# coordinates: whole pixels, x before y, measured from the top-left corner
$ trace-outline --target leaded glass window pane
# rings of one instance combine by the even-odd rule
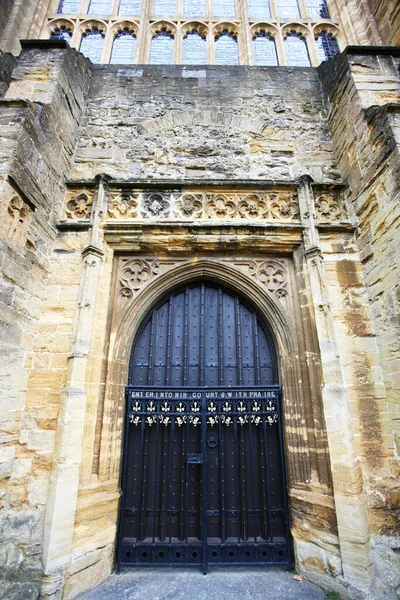
[[[307,0],[307,5],[309,16],[312,18],[318,19],[323,18],[330,19],[330,16],[326,0]]]
[[[238,46],[236,39],[228,33],[222,33],[219,38],[215,40],[215,63],[218,65],[239,65]]]
[[[265,34],[261,33],[253,39],[254,64],[257,66],[277,66],[278,64],[275,42],[271,37]]]
[[[268,0],[248,0],[248,5],[249,15],[250,19],[255,19],[259,20],[266,19],[270,18],[271,16],[270,8]]]
[[[58,13],[63,14],[73,14],[79,12],[80,4],[80,0],[61,0],[60,5],[59,3]]]
[[[122,32],[115,37],[113,44],[111,57],[110,64],[132,64],[134,60],[136,45],[136,38],[129,32]]]
[[[72,37],[72,33],[66,28],[67,27],[63,25],[58,28],[55,29],[51,34],[50,39],[64,39],[69,43]]]
[[[184,0],[184,14],[185,18],[196,17],[204,17],[206,13],[206,0]]]
[[[154,17],[174,16],[176,13],[176,0],[155,0],[154,9]]]
[[[182,63],[192,65],[202,65],[206,64],[206,58],[207,54],[206,49],[206,40],[201,37],[197,32],[193,32],[186,36],[183,40],[183,50]]]
[[[301,66],[310,67],[310,62],[308,52],[305,40],[301,37],[294,33],[287,36],[285,43],[285,47],[287,63],[290,66]]]
[[[89,7],[88,14],[105,15],[109,15],[110,13],[110,0],[91,0]]]
[[[104,38],[97,29],[93,29],[92,31],[84,35],[81,42],[80,48],[80,52],[94,63],[100,63],[104,42]]]
[[[174,38],[165,32],[160,32],[159,34],[152,38],[151,42],[150,55],[150,64],[174,64]]]
[[[316,41],[318,56],[321,62],[328,60],[340,53],[340,50],[336,39],[330,34],[323,32],[318,37]]]
[[[284,19],[289,18],[295,18],[300,17],[300,13],[298,4],[297,0],[277,0],[277,5],[279,17]]]
[[[236,13],[235,8],[235,0],[214,0],[214,16],[218,18],[235,18]]]
[[[138,15],[140,14],[141,3],[140,0],[120,0],[118,14],[123,16]]]

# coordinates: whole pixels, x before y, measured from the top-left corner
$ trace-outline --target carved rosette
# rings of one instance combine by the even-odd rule
[[[334,223],[349,219],[342,195],[328,192],[324,192],[320,194],[316,194],[315,199],[315,207],[316,217],[319,222],[323,222]]]
[[[219,194],[217,195],[210,195],[206,205],[206,217],[212,219],[229,219],[234,217],[237,211],[236,205],[232,198],[224,194]]]
[[[108,209],[108,217],[112,219],[133,219],[138,217],[138,195],[127,192],[111,191]]]
[[[151,193],[149,194],[143,194],[142,201],[142,209],[141,207],[142,216],[145,217],[154,219],[157,218],[166,218],[169,216],[170,206],[170,200],[168,195],[159,193]]]
[[[286,192],[282,193],[273,193],[268,195],[268,200],[269,218],[276,220],[294,220],[299,218],[299,209],[297,195],[292,193]]]
[[[241,218],[257,219],[264,218],[267,211],[267,204],[263,198],[256,194],[250,194],[238,201],[238,208]]]
[[[88,220],[91,215],[93,200],[93,193],[87,190],[83,191],[69,190],[67,194],[66,205],[65,211],[67,218],[77,220]]]
[[[175,208],[175,213],[178,218],[197,219],[202,217],[204,199],[203,194],[185,193],[177,200]]]

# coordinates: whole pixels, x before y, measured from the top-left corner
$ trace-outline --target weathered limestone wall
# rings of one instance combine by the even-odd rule
[[[190,178],[221,179],[288,179],[309,173],[315,180],[333,182],[339,179],[332,155],[332,147],[322,109],[316,72],[312,69],[237,67],[198,67],[194,68],[145,66],[125,68],[109,67],[94,67],[86,115],[80,133],[71,179],[91,179],[100,171],[117,179],[148,178],[175,179]]]
[[[41,304],[46,298],[46,284],[52,269],[51,255],[56,233],[55,224],[59,217],[64,196],[63,181],[68,172],[87,85],[88,71],[87,62],[75,52],[66,51],[58,44],[44,49],[26,47],[13,71],[8,87],[0,104],[0,139],[1,155],[0,178],[1,274],[1,367],[0,416],[0,540],[0,558],[2,579],[19,568],[18,580],[35,582],[40,575],[44,516],[59,402],[60,387],[63,379],[58,353],[63,351],[68,340],[53,342],[53,332],[63,327],[60,311],[52,323],[41,321]],[[64,295],[64,304],[74,290],[67,288]],[[67,339],[70,333],[68,328],[63,330]],[[43,336],[36,346],[40,332]],[[7,594],[3,587],[0,595]],[[13,62],[6,56],[9,66]]]
[[[383,45],[388,46],[396,46],[400,45],[400,6],[398,0],[369,0],[370,7],[378,26]]]
[[[339,164],[344,177],[349,183],[349,208],[358,225],[357,240],[362,268],[353,274],[348,270],[340,275],[343,290],[349,286],[349,278],[357,282],[361,276],[365,283],[368,301],[363,303],[357,289],[353,299],[349,296],[343,301],[353,314],[345,326],[360,331],[359,310],[368,310],[373,322],[371,331],[363,334],[376,339],[379,351],[379,364],[372,362],[367,347],[354,359],[351,385],[359,397],[360,428],[355,428],[363,482],[363,494],[368,511],[368,520],[371,533],[372,557],[377,579],[374,591],[378,598],[382,582],[389,585],[392,593],[400,584],[398,551],[400,540],[396,535],[399,512],[398,456],[400,443],[399,428],[400,327],[399,316],[400,273],[399,252],[400,235],[399,188],[399,131],[400,85],[398,76],[399,56],[392,50],[362,53],[361,49],[354,49],[345,57],[339,57],[333,64],[320,67],[329,105],[329,116]],[[369,389],[375,371],[379,388]],[[386,401],[389,413],[384,415]]]

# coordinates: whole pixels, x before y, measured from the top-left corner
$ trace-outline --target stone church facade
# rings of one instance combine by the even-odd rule
[[[328,0],[329,16],[316,17],[309,2],[300,1],[297,17],[279,17],[283,0],[271,4],[269,18],[251,18],[250,4],[238,3],[233,19],[214,18],[209,2],[203,19],[182,18],[186,9],[180,5],[174,18],[156,14],[156,8],[143,2],[132,19],[114,0],[107,16],[97,14],[87,1],[63,3],[51,0],[7,0],[0,5],[0,228],[1,232],[0,547],[0,561],[5,597],[70,598],[101,583],[114,569],[118,542],[126,415],[125,389],[132,346],[149,311],[175,290],[201,282],[222,287],[246,301],[268,327],[275,344],[279,384],[282,388],[281,420],[290,538],[294,564],[299,574],[344,598],[400,598],[399,476],[400,284],[400,10],[399,3],[375,0]],[[120,36],[129,36],[131,60],[118,66],[113,53]],[[187,39],[193,34],[206,58],[191,65]],[[263,42],[273,45],[275,67],[257,63]],[[221,64],[218,43],[223,39],[238,55],[229,65]],[[337,48],[337,56],[320,62],[327,47]],[[77,51],[86,44],[97,65]],[[159,51],[152,41],[164,38],[169,43]]]

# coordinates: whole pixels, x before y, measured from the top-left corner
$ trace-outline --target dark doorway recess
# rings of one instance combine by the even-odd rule
[[[280,409],[281,390],[278,383],[276,357],[272,338],[256,312],[238,296],[216,285],[200,282],[175,292],[150,311],[139,330],[133,345],[126,391],[127,415],[122,486],[123,490],[118,551],[118,566],[200,566],[204,572],[212,565],[290,565],[290,549]]]

